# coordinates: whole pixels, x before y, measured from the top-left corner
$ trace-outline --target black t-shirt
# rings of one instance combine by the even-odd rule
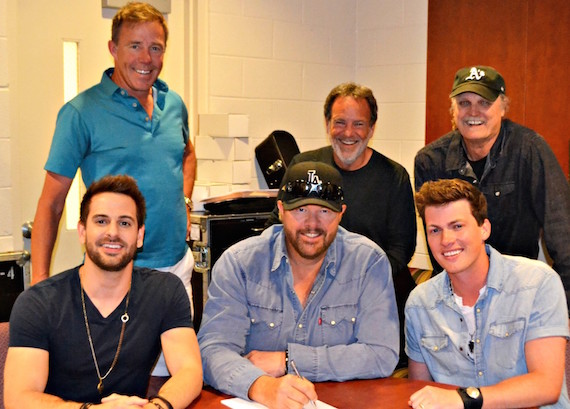
[[[10,347],[31,347],[49,351],[49,375],[45,392],[71,401],[99,403],[102,397],[115,393],[127,395],[145,396],[151,370],[160,352],[160,335],[170,329],[180,327],[192,327],[189,298],[180,279],[173,274],[138,268],[134,268],[128,310],[129,320],[126,324],[123,342],[117,363],[103,382],[103,396],[98,395],[97,386],[99,382],[87,335],[82,306],[78,266],[37,284],[20,295],[13,308],[10,321]],[[85,302],[89,325],[101,376],[105,375],[110,367],[116,352],[122,325],[121,317],[125,310],[126,297],[108,317],[103,318],[85,293]]]

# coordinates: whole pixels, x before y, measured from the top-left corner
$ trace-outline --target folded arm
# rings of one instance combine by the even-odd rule
[[[78,409],[83,402],[66,401],[56,396],[44,393],[48,378],[49,366],[49,355],[48,351],[36,348],[18,347],[10,347],[7,355],[5,369],[4,401],[6,409],[33,409],[37,408],[48,409]],[[131,396],[114,394],[103,400],[102,404],[91,406],[103,409],[132,409],[145,407],[148,403],[147,399]],[[153,405],[147,408],[151,409],[156,407]]]
[[[158,394],[168,400],[175,409],[184,409],[199,395],[202,388],[202,369],[199,348],[195,333],[192,328],[174,328],[164,332],[161,336],[161,342],[167,366],[172,376],[161,388]],[[162,403],[157,400],[157,403]]]
[[[510,378],[493,385],[480,388],[483,398],[483,409],[492,408],[535,407],[557,403],[561,393],[564,373],[564,362],[566,339],[562,337],[548,337],[528,341],[525,345],[525,351],[528,373]],[[463,403],[457,391],[428,386],[413,394],[410,398],[410,406],[418,409],[422,403],[425,407],[429,402],[438,402],[438,408],[446,409],[463,408]],[[428,380],[429,372],[426,374],[427,367],[422,363],[418,363],[410,360],[410,378]]]
[[[393,281],[389,262],[387,257],[381,256],[367,265],[362,261],[367,270],[357,303],[357,310],[354,326],[353,342],[342,344],[333,345],[311,346],[294,343],[288,343],[289,360],[294,360],[301,374],[310,380],[319,382],[328,380],[341,381],[351,379],[360,379],[384,377],[391,375],[398,361],[399,347],[399,322],[395,299]],[[337,323],[328,323],[333,326]]]

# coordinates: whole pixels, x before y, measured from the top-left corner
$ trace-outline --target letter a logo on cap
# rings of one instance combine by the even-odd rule
[[[485,71],[475,68],[477,67],[472,67],[470,71],[470,75],[465,78],[465,80],[479,80],[485,76]]]

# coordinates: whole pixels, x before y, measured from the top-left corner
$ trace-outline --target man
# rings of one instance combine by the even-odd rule
[[[398,320],[389,262],[384,252],[372,241],[338,226],[345,211],[341,176],[333,167],[319,162],[302,162],[289,168],[278,205],[282,223],[269,227],[259,236],[244,240],[224,252],[214,266],[201,328],[198,334],[206,383],[226,393],[259,402],[269,407],[299,407],[317,397],[312,383],[294,376],[293,361],[302,376],[310,381],[319,381],[385,377],[392,373],[398,358]]]
[[[198,345],[191,321],[189,299],[179,278],[171,274],[133,266],[134,253],[143,245],[145,209],[145,201],[133,178],[126,176],[107,176],[90,186],[83,199],[78,230],[80,241],[86,250],[84,264],[38,283],[20,295],[13,308],[10,323],[10,345],[7,356],[4,379],[6,408],[80,408],[101,402],[101,408],[186,408],[201,391],[202,374]],[[159,390],[159,397],[144,399],[151,370],[160,352],[161,344],[172,378]]]
[[[128,174],[135,178],[148,203],[147,234],[144,247],[136,256],[135,265],[174,273],[181,278],[191,298],[190,282],[194,261],[186,242],[186,234],[190,221],[189,213],[196,168],[196,154],[188,135],[188,113],[182,99],[158,78],[162,68],[168,35],[168,29],[163,15],[150,4],[134,2],[126,5],[114,16],[112,26],[112,38],[108,43],[109,50],[114,59],[114,67],[105,71],[99,84],[78,95],[60,110],[49,156],[45,166],[46,176],[42,193],[37,206],[31,245],[32,257],[32,283],[36,283],[48,277],[52,253],[65,200],[76,171],[80,166],[85,187],[107,174]],[[160,376],[169,375],[161,358],[154,374]]]
[[[415,182],[416,192],[426,181],[456,178],[468,181],[478,187],[484,194],[488,203],[490,220],[493,227],[488,243],[504,254],[518,255],[536,259],[539,253],[538,243],[542,233],[547,250],[554,263],[553,267],[560,275],[566,291],[566,297],[570,300],[570,252],[567,247],[570,234],[570,188],[552,151],[543,138],[535,132],[505,118],[509,104],[503,77],[491,67],[478,66],[463,68],[457,71],[450,96],[452,121],[456,129],[420,150],[415,159]],[[434,264],[436,270],[441,269]]]
[[[413,394],[410,399],[410,406],[421,409],[440,408],[459,408],[480,409],[484,403],[485,408],[513,408],[541,406],[555,408],[569,408],[567,386],[563,383],[566,340],[569,335],[565,294],[560,278],[547,264],[521,257],[503,255],[484,242],[491,234],[491,224],[487,218],[487,205],[484,195],[469,182],[454,179],[425,183],[416,195],[418,211],[426,226],[428,242],[433,255],[445,270],[418,287],[411,293],[406,306],[406,351],[409,357],[409,377],[462,386],[457,391],[428,386]]]
[[[161,13],[152,6],[144,3],[128,3],[114,17],[112,25],[112,38],[107,45],[116,66],[105,71],[99,84],[82,93],[62,107],[59,113],[50,153],[46,165],[46,178],[37,209],[32,240],[33,266],[32,282],[36,283],[48,277],[52,253],[66,196],[77,169],[81,168],[83,180],[86,186],[107,174],[129,174],[135,178],[148,203],[147,235],[144,247],[136,256],[135,265],[175,272],[180,277],[189,291],[193,260],[185,240],[188,220],[184,200],[191,197],[195,177],[196,159],[192,144],[188,137],[188,114],[182,99],[158,78],[162,68],[169,30]]]
[[[350,231],[361,234],[371,239],[386,252],[391,264],[400,321],[401,356],[399,366],[406,366],[406,357],[404,353],[403,312],[408,295],[415,285],[407,266],[415,251],[417,230],[412,188],[408,174],[402,166],[371,148],[368,144],[374,133],[378,109],[376,100],[370,88],[352,83],[345,83],[337,86],[331,90],[324,103],[324,113],[326,130],[331,142],[330,146],[302,153],[293,158],[290,165],[304,161],[318,161],[326,163],[336,168],[342,176],[347,209],[342,218],[341,226]],[[271,223],[278,223],[278,211],[275,207]]]

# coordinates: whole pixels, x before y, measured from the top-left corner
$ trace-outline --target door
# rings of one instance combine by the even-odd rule
[[[98,83],[104,70],[114,65],[106,44],[111,37],[111,20],[116,10],[102,9],[100,0],[83,0],[75,1],[53,0],[48,2],[35,0],[10,0],[9,16],[14,16],[10,40],[12,46],[11,83],[11,105],[15,111],[11,117],[15,119],[12,127],[14,134],[12,152],[14,191],[13,208],[14,219],[21,223],[33,219],[45,176],[44,166],[49,150],[58,112],[64,101],[63,46],[65,41],[76,42],[78,47],[77,66],[77,90],[80,92]],[[190,0],[172,0],[171,12],[167,17],[170,31],[162,78],[187,101],[187,91],[184,72],[188,72],[188,62],[184,61],[184,50],[188,46],[184,28],[186,11]],[[58,273],[81,263],[83,258],[83,252],[78,241],[76,229],[66,227],[67,206],[60,226],[50,274]],[[71,225],[77,224],[74,215]]]

